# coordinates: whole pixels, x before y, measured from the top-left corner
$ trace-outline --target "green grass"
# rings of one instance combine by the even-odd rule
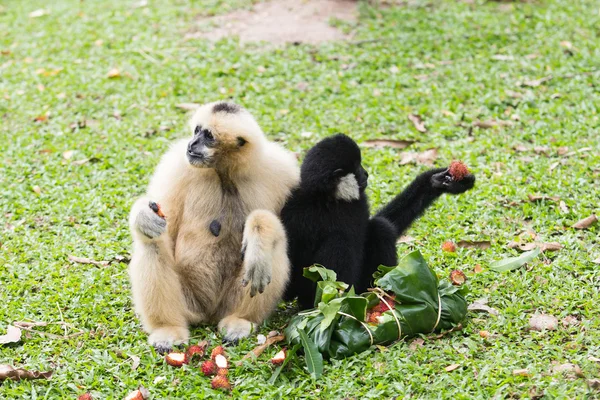
[[[0,398],[73,398],[89,389],[96,398],[120,398],[140,384],[150,388],[153,398],[190,399],[217,395],[196,368],[171,369],[150,349],[131,306],[126,263],[115,261],[106,267],[71,263],[68,254],[105,261],[129,256],[128,208],[143,191],[154,168],[171,139],[186,135],[186,115],[174,105],[184,102],[206,102],[231,97],[253,112],[269,136],[295,151],[304,151],[322,137],[342,131],[359,141],[382,137],[417,140],[411,151],[438,147],[440,167],[457,157],[467,162],[479,179],[476,188],[463,196],[442,198],[407,232],[418,241],[398,246],[400,255],[418,247],[441,278],[457,267],[469,275],[469,302],[485,296],[500,315],[471,314],[466,329],[411,351],[407,342],[327,364],[322,379],[313,381],[300,360],[294,360],[273,385],[267,383],[274,369],[265,361],[277,351],[271,348],[260,361],[231,371],[234,398],[482,398],[529,397],[543,392],[548,398],[580,398],[596,395],[582,379],[550,374],[553,363],[576,363],[588,379],[598,378],[600,366],[587,357],[600,357],[600,290],[598,225],[582,231],[568,228],[576,221],[598,211],[600,194],[599,113],[600,14],[596,0],[517,3],[433,1],[401,7],[377,9],[363,4],[355,27],[341,22],[342,28],[356,31],[356,40],[380,39],[360,44],[299,45],[279,49],[257,45],[241,47],[235,39],[208,44],[199,40],[183,41],[183,35],[197,26],[197,16],[217,13],[223,3],[229,8],[250,6],[251,1],[150,1],[148,7],[132,8],[132,1],[7,0],[0,10],[0,212],[0,333],[14,320],[64,321],[86,333],[66,341],[33,335],[14,345],[0,346],[0,363],[56,372],[50,381],[6,382],[0,386]],[[427,167],[399,165],[399,149],[363,149],[365,164],[371,175],[369,194],[375,210]],[[517,253],[506,246],[524,230],[535,230],[540,241],[558,241],[565,247],[511,273],[497,274],[487,268],[491,262]],[[577,317],[581,324],[543,333],[528,331],[528,318],[535,312]],[[441,242],[460,239],[492,240],[489,250],[460,249],[454,258],[441,252]],[[554,201],[524,202],[528,194],[559,195],[569,209],[565,214]],[[513,120],[512,126],[489,129],[469,128],[474,120]],[[256,345],[253,336],[228,351],[234,361]],[[421,114],[429,127],[427,134],[418,133],[407,119],[409,113]],[[197,327],[193,336],[219,342],[215,327]],[[550,76],[554,78],[536,87],[520,87],[517,83]],[[261,332],[281,327],[286,315],[279,313]],[[49,8],[51,14],[33,19],[27,15],[38,8]],[[566,157],[556,153],[563,145],[574,151],[592,148]],[[139,368],[132,372],[129,354],[142,358]],[[57,325],[38,329],[62,335],[64,330]],[[106,78],[111,68],[119,68],[122,78]],[[531,376],[514,376],[512,370],[527,368]],[[456,362],[461,368],[448,373],[443,368]],[[548,146],[547,154],[535,153],[534,146]],[[493,334],[487,341],[478,336],[480,329]],[[50,77],[35,71],[61,69]],[[483,266],[483,273],[473,274],[475,264]],[[47,122],[32,121],[48,112]],[[512,90],[523,94],[522,98],[509,97]],[[512,56],[510,60],[496,60],[495,55]],[[307,139],[300,135],[307,130],[315,134]],[[86,120],[87,127],[77,128],[77,122]],[[72,149],[70,160],[62,155]]]

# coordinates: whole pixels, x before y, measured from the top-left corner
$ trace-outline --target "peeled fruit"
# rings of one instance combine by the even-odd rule
[[[174,367],[180,367],[184,364],[188,364],[188,358],[186,353],[176,352],[173,352],[166,354],[165,359],[167,363],[168,364]]]
[[[283,349],[277,353],[271,360],[272,364],[276,365],[280,365],[285,361],[286,355],[286,351],[287,350]]]
[[[449,173],[455,181],[461,181],[466,176],[469,174],[469,171],[465,164],[460,161],[454,161],[450,164],[449,169]]]
[[[138,389],[133,391],[127,395],[124,399],[125,400],[145,400],[149,398],[150,394],[148,390],[145,387],[141,386]]]
[[[222,389],[229,390],[231,389],[231,385],[228,380],[226,376],[218,375],[212,379],[211,384],[212,388],[215,389]]]
[[[453,285],[460,286],[465,283],[467,279],[465,274],[462,271],[458,270],[453,270],[450,274],[450,279]]]
[[[451,241],[447,241],[443,243],[441,249],[445,252],[449,252],[453,253],[456,252],[456,245]]]
[[[216,363],[217,368],[221,369],[222,368],[227,369],[228,367],[228,362],[226,358],[221,354],[217,354],[214,359],[215,365]]]
[[[217,355],[225,355],[225,349],[222,347],[224,346],[218,346],[214,348],[211,353],[211,359],[214,361]]]
[[[211,376],[216,374],[217,372],[217,367],[214,361],[210,360],[203,362],[201,367],[202,371],[205,376]]]

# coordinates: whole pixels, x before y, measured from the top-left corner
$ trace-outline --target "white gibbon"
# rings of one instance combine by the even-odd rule
[[[226,341],[235,341],[250,334],[255,324],[260,324],[274,309],[283,296],[289,277],[290,267],[288,258],[286,233],[278,216],[290,192],[299,183],[299,170],[295,156],[277,144],[269,141],[251,114],[240,106],[225,101],[202,105],[191,118],[192,138],[177,141],[163,157],[152,178],[145,196],[136,201],[131,210],[129,221],[134,243],[133,255],[129,268],[134,305],[149,336],[149,342],[160,352],[168,351],[173,345],[188,342],[190,324],[217,323]]]

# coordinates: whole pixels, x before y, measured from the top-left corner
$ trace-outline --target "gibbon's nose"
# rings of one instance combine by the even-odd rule
[[[198,142],[201,142],[196,138],[189,142],[187,150],[189,154],[196,156],[202,156],[202,145]]]

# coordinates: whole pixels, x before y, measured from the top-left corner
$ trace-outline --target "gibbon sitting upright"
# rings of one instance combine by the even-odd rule
[[[129,268],[135,307],[149,336],[149,342],[161,353],[175,345],[188,341],[190,324],[215,323],[224,331],[224,341],[233,341],[246,336],[272,312],[283,295],[289,276],[286,233],[278,216],[292,188],[298,184],[299,172],[295,156],[278,145],[267,140],[261,129],[249,112],[236,104],[219,102],[204,105],[196,111],[191,120],[192,139],[178,140],[163,157],[152,178],[146,194],[133,205],[130,216],[130,226],[134,241],[133,255]]]
[[[339,280],[354,286],[358,294],[370,287],[373,275],[379,265],[394,266],[398,263],[396,245],[397,238],[443,193],[460,194],[474,187],[475,177],[465,171],[461,179],[453,179],[448,168],[432,169],[421,174],[402,192],[374,216],[370,218],[368,199],[365,193],[369,176],[361,164],[361,153],[357,144],[346,135],[338,134],[322,140],[309,150],[301,167],[301,184],[292,193],[280,215],[288,235],[289,247],[288,253],[292,267],[291,279],[286,292],[287,301],[297,297],[301,308],[312,308],[317,285],[303,277],[303,269],[314,264],[320,264],[335,271]]]

